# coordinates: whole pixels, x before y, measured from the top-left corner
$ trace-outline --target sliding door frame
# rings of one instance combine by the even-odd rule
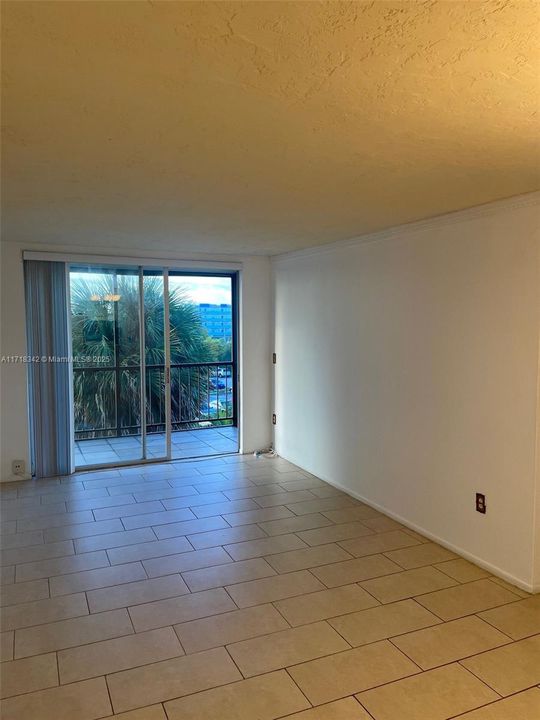
[[[140,457],[103,463],[96,463],[80,466],[76,466],[73,459],[72,468],[76,471],[86,471],[155,463],[166,462],[171,459],[170,368],[170,334],[169,311],[168,282],[168,268],[142,265],[135,266],[126,264],[91,263],[71,262],[66,265],[66,281],[70,290],[69,279],[71,270],[77,266],[92,268],[97,272],[101,269],[105,271],[132,270],[137,273],[138,281],[139,356],[139,388],[141,453]],[[164,309],[164,374],[166,454],[156,458],[147,458],[146,385],[146,347],[145,324],[144,289],[144,278],[146,269],[163,277]],[[72,441],[72,457],[74,457],[75,437],[73,403],[73,364],[71,361],[71,395],[73,424]],[[116,418],[119,411],[120,389],[117,385],[115,389],[116,407]],[[118,340],[117,316],[115,317],[114,330],[116,347]],[[70,293],[68,291],[68,313],[71,313]],[[70,327],[69,335],[70,343],[72,343],[72,335]]]
[[[140,356],[139,368],[140,376],[139,388],[140,410],[140,426],[141,436],[142,458],[144,463],[147,459],[147,450],[146,446],[147,442],[146,423],[146,348],[145,325],[144,319],[145,315],[144,310],[144,270],[143,266],[139,266],[138,270],[139,282],[139,322]]]
[[[90,262],[71,259],[66,265],[66,281],[69,289],[70,272],[73,267],[81,266],[113,270],[122,269],[137,270],[139,282],[139,332],[140,354],[139,370],[140,374],[140,413],[141,457],[109,463],[98,463],[80,466],[71,465],[75,471],[86,471],[183,460],[172,456],[172,416],[171,393],[171,361],[170,338],[169,275],[184,276],[229,277],[231,282],[232,340],[231,344],[233,383],[233,426],[239,428],[239,394],[240,382],[238,361],[239,351],[239,269],[216,270],[191,268],[185,270],[175,267],[150,264],[111,263],[109,257],[107,262]],[[153,271],[163,277],[164,354],[165,433],[166,439],[166,455],[154,458],[147,458],[146,379],[146,352],[144,290],[144,271]],[[75,443],[74,417],[73,416],[72,454],[73,458]],[[68,313],[71,313],[70,293],[68,292]],[[72,372],[71,393],[73,401],[73,368],[71,363]],[[70,327],[69,338],[71,343],[72,336]],[[117,400],[120,395],[117,388],[116,394]],[[239,441],[236,453],[240,450]],[[115,335],[119,330],[115,326]],[[195,458],[184,458],[191,461]]]
[[[239,355],[240,318],[239,305],[239,279],[240,269],[214,270],[179,269],[168,267],[168,275],[174,277],[218,277],[231,278],[231,305],[232,327],[231,357],[233,380],[233,409],[232,426],[238,428],[237,447],[236,453],[240,453],[240,388]],[[215,457],[220,455],[210,455],[207,457]],[[191,460],[196,460],[198,456],[194,456]],[[170,458],[174,461],[179,458]]]
[[[170,310],[169,303],[170,299],[169,294],[169,269],[164,267],[163,272],[164,314],[164,342],[165,364],[164,372],[165,374],[165,401],[166,447],[166,460],[170,462],[172,455],[172,418],[171,395],[171,379],[170,366],[171,362],[170,347]]]

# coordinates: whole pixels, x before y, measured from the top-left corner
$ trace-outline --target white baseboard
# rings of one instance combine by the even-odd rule
[[[486,561],[461,547],[450,542],[403,517],[357,492],[329,478],[313,473],[296,462],[281,455],[280,456],[327,483],[386,515],[412,530],[413,530],[486,570],[492,574],[529,593],[540,593],[540,584],[534,585],[514,576],[495,565]]]
[[[7,483],[32,480],[32,476],[28,474],[24,474],[26,475],[12,475],[8,477],[1,479],[0,478],[0,483]]]

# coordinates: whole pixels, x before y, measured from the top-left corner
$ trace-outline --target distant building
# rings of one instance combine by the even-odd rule
[[[232,308],[230,304],[219,304],[199,303],[199,310],[202,322],[210,337],[219,339],[228,340],[232,340]]]

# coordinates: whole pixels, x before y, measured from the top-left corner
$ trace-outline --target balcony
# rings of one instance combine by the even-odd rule
[[[238,452],[238,428],[233,425],[172,432],[171,440],[172,454],[172,459],[187,459]],[[141,456],[141,440],[140,435],[136,436],[113,437],[90,440],[75,441],[75,465],[80,467],[98,464],[117,464]],[[165,433],[158,433],[149,436],[147,440],[147,458],[156,458],[161,455],[161,451],[165,444]]]
[[[118,365],[96,367],[76,367],[73,371],[75,418],[75,467],[133,461],[142,458],[140,383],[140,366]],[[235,364],[231,362],[208,362],[204,363],[179,363],[170,365],[171,425],[171,459],[180,459],[238,452],[238,436],[236,408]],[[162,363],[145,366],[145,412],[146,458],[155,459],[166,456],[166,412],[165,367]]]

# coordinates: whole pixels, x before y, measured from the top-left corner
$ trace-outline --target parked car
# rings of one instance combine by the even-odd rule
[[[213,379],[211,379],[209,384],[212,389],[226,389],[227,385],[227,384],[226,380],[218,379],[217,381]]]
[[[209,403],[202,404],[201,409],[202,414],[206,415],[211,414],[217,414],[217,412],[223,410],[224,408],[221,402],[216,401],[218,400],[214,400]]]

